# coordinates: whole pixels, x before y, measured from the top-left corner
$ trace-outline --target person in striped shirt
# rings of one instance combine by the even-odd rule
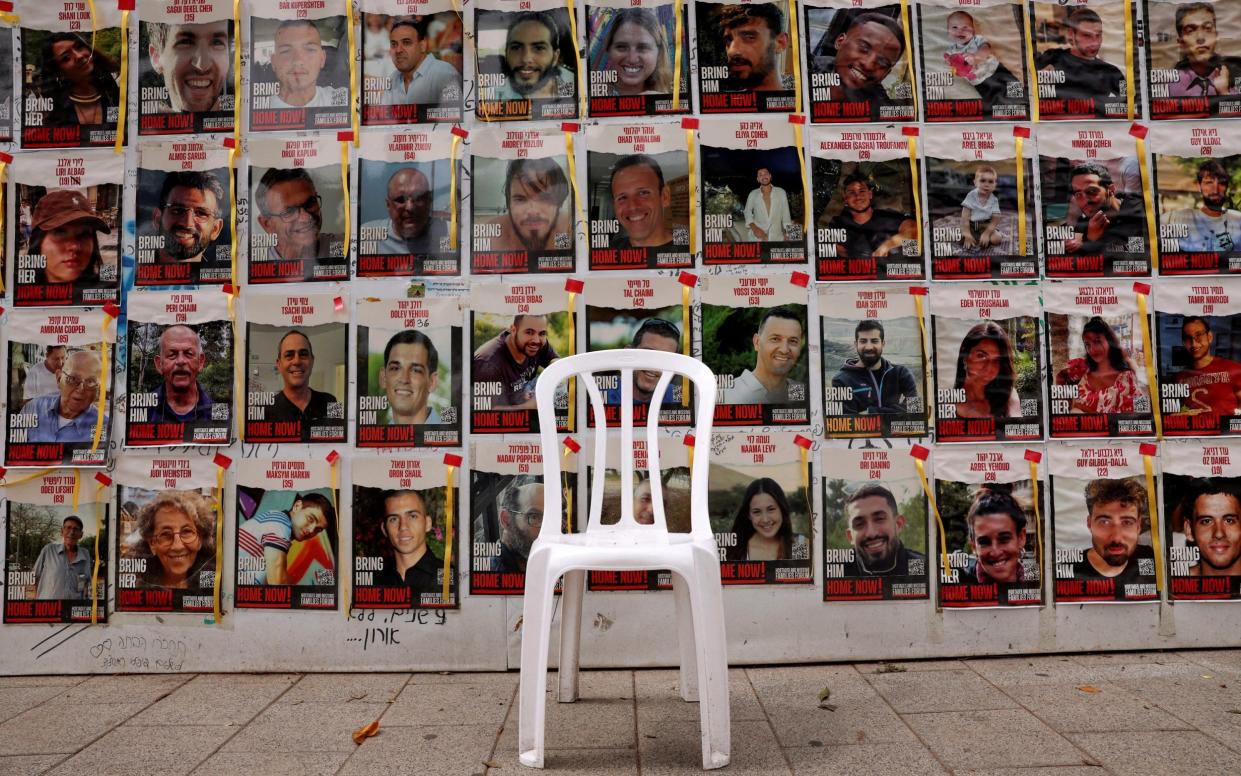
[[[277,585],[291,584],[287,571],[287,555],[293,541],[308,541],[327,529],[330,537],[335,534],[336,512],[330,500],[319,493],[298,494],[287,511],[271,510],[260,512],[241,525],[238,531],[238,584]]]

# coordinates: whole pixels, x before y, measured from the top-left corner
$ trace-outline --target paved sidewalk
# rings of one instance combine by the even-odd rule
[[[1241,653],[1240,649],[735,669],[731,672],[733,764],[722,773],[887,776],[1138,776],[1236,776],[1241,773]],[[499,674],[298,674],[0,677],[0,774],[89,774],[299,776],[418,774],[531,774],[516,763],[517,673]],[[584,671],[581,702],[563,705],[549,702],[547,767],[555,774],[691,774],[699,771],[697,706],[678,700],[673,670]],[[357,747],[350,732],[378,718],[381,732]],[[819,694],[830,687],[829,708],[820,708]]]

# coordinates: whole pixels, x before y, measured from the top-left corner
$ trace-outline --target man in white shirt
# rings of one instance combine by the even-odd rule
[[[24,400],[27,401],[37,396],[59,392],[59,375],[64,366],[66,358],[66,347],[53,345],[47,348],[42,362],[33,365],[28,369],[23,387]]]
[[[461,76],[453,66],[428,54],[429,44],[427,37],[428,16],[415,19],[400,19],[394,23],[389,33],[390,57],[395,68],[389,77],[389,84],[383,95],[382,103],[386,105],[415,104],[426,104],[437,105],[446,100],[444,93],[454,87],[459,87]]]
[[[747,241],[783,241],[787,239],[787,230],[791,223],[791,217],[787,194],[783,188],[772,185],[772,176],[770,170],[764,167],[759,169],[756,176],[759,186],[750,192],[744,210],[746,229],[744,236]]]
[[[271,67],[279,83],[279,93],[270,97],[270,107],[276,109],[326,107],[337,107],[334,98],[334,90],[330,87],[317,85],[318,78],[327,61],[319,28],[308,19],[285,20],[278,26],[274,35],[274,49],[271,59]]]

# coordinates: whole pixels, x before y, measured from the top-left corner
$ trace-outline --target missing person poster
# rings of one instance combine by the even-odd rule
[[[592,117],[660,115],[691,112],[693,103],[689,78],[691,54],[689,47],[689,16],[683,5],[680,28],[681,38],[677,39],[676,4],[668,0],[645,1],[639,8],[630,0],[592,0],[586,7],[587,66],[589,75],[589,112]],[[675,71],[678,49],[681,53],[679,74]],[[679,92],[679,105],[674,105],[673,92]]]
[[[235,601],[238,609],[336,609],[338,592],[339,494],[332,486],[331,465],[324,457],[319,455],[268,460],[249,460],[238,468],[236,491],[236,556]]]
[[[806,35],[802,44],[809,78],[810,116],[814,123],[908,122],[917,120],[911,39],[914,31],[906,27],[909,17],[900,4],[883,0],[803,0]]]
[[[357,336],[357,443],[359,447],[415,447],[460,446],[462,422],[462,312],[458,297],[423,296],[397,299],[359,299],[356,312]]]
[[[483,128],[471,133],[473,239],[470,270],[472,274],[546,273],[567,273],[575,270],[575,193],[570,176],[571,167],[565,135],[557,125]]]
[[[232,236],[236,223],[230,193],[229,150],[223,146],[192,139],[167,142],[146,142],[138,146],[137,236],[135,286],[220,284],[230,282],[233,274]]]
[[[97,622],[107,622],[107,582],[110,559],[109,504],[112,498],[111,487],[100,488],[88,472],[66,469],[48,469],[29,478],[15,471],[4,480],[6,553],[4,560],[4,577],[7,582],[3,613],[4,624],[92,622],[92,604]]]
[[[449,232],[453,224],[453,210],[461,206],[450,201],[452,192],[451,133],[445,129],[410,128],[395,132],[369,131],[363,134],[359,152],[359,188],[358,277],[453,276],[461,274],[459,231],[457,247],[453,247]],[[460,231],[465,213],[459,210],[456,226]]]
[[[1043,603],[1041,527],[1037,524],[1045,510],[1041,502],[1047,486],[1041,473],[1039,483],[1032,483],[1027,450],[1022,446],[992,446],[984,452],[979,448],[938,448],[934,455],[935,498],[945,535],[940,537],[950,567],[940,568],[938,598],[942,608],[955,608],[1039,606]]]
[[[804,229],[806,218],[805,172],[802,168],[794,125],[782,118],[743,120],[703,120],[699,131],[703,201],[702,213],[703,261],[705,265],[803,264],[807,261]]]
[[[121,246],[122,186],[125,168],[125,158],[108,151],[49,154],[20,154],[10,166],[8,177],[14,184],[7,216],[14,227],[13,303],[15,307],[90,306],[117,302]]]
[[[700,298],[702,325],[702,360],[718,378],[714,426],[810,425],[810,379],[808,359],[807,276],[800,272],[801,284],[789,275],[716,275],[703,278]]]
[[[1025,120],[1030,117],[1028,93],[1026,83],[1026,58],[1022,1],[1015,0],[925,0],[917,5],[921,53],[922,96],[927,122],[996,120],[1001,121]]]
[[[598,278],[587,282],[583,297],[586,307],[587,351],[629,348],[689,354],[693,337],[692,311],[686,307],[682,291],[685,287],[677,278],[665,276],[610,278]],[[674,374],[658,403],[661,426],[689,426],[692,421],[692,382]],[[655,394],[662,372],[634,369],[631,374],[632,386],[632,416],[635,424],[644,424],[652,406],[656,406]],[[622,386],[623,375],[619,370],[611,373],[595,373],[595,380],[602,393],[606,425],[618,427],[621,418]],[[586,393],[578,392],[587,407],[588,425],[598,424]]]
[[[502,440],[493,438],[476,441],[471,447],[470,487],[471,499],[470,595],[521,595],[524,590],[526,564],[531,547],[541,528],[544,515],[545,485],[543,475],[543,459],[540,442],[535,438]],[[576,453],[566,445],[551,454],[560,456],[561,480],[552,486],[562,490],[562,524],[570,533],[582,530],[579,521],[587,517],[578,511],[576,498],[578,462]]]
[[[895,126],[879,127],[817,128],[809,134],[808,144],[812,176],[814,229],[813,242],[817,281],[918,280],[925,278],[922,243],[913,165],[910,160],[908,139]]]
[[[814,481],[809,460],[803,463],[796,433],[757,431],[717,434],[712,436],[708,496],[710,520],[721,554],[722,584],[809,584],[814,582],[809,539],[814,521],[811,485]]]
[[[1072,282],[1045,283],[1042,288],[1049,356],[1048,375],[1050,430],[1051,438],[1153,436],[1155,432],[1151,393],[1146,366],[1152,356],[1144,346],[1145,318],[1138,313],[1137,296],[1129,282],[1111,283],[1105,281],[1092,283]]]
[[[116,612],[213,612],[218,558],[223,549],[217,546],[217,521],[225,519],[217,488],[217,467],[209,457],[195,453],[130,453],[119,458],[113,475],[116,487],[119,528],[117,532],[117,579]]]
[[[1152,119],[1200,119],[1212,117],[1236,117],[1241,113],[1241,49],[1241,6],[1234,2],[1200,2],[1196,0],[1146,0],[1143,7],[1146,29],[1161,31],[1146,41],[1146,72],[1150,102],[1150,114]]]
[[[1152,526],[1157,526],[1155,494],[1147,488],[1141,451],[1146,444],[1128,441],[1102,440],[1095,442],[1054,442],[1047,445],[1050,471],[1055,572],[1055,602],[1062,603],[1157,601],[1156,562],[1151,539]]]
[[[3,330],[7,344],[8,377],[5,467],[104,466],[110,445],[112,384],[111,369],[104,366],[114,358],[115,325],[103,310],[9,311]]]
[[[927,501],[912,458],[906,449],[864,448],[826,446],[821,450],[824,468],[823,493],[823,527],[824,601],[865,601],[926,599],[929,588]]]
[[[931,232],[931,277],[940,280],[1035,278],[1039,277],[1034,187],[1034,162],[1036,155],[1031,139],[1022,139],[1021,156],[1019,160],[1017,131],[1029,136],[1029,129],[1004,125],[930,126],[922,137],[923,166],[927,187],[927,206]]]
[[[171,292],[139,291],[129,293],[127,316],[127,409],[125,425],[126,446],[228,445],[233,427],[234,355],[233,331],[226,294],[210,288],[204,290]]]
[[[235,36],[231,6],[227,3],[184,4],[178,0],[141,0],[138,40],[139,135],[228,133],[233,131],[236,75],[233,71]]]
[[[796,20],[786,17],[790,6],[778,0],[743,0],[733,3],[723,3],[712,0],[697,0],[694,5],[696,10],[698,80],[702,113],[793,112],[797,107],[794,71],[798,64],[794,60],[790,36],[798,34]]]
[[[253,284],[342,280],[349,276],[349,247],[345,242],[345,193],[342,180],[339,143],[329,138],[259,138],[248,141],[251,218],[250,225],[249,282]]]
[[[1232,177],[1241,167],[1241,139],[1227,121],[1198,122],[1163,122],[1152,125],[1148,139],[1153,158],[1153,189],[1159,228],[1159,273],[1164,276],[1226,274],[1241,272],[1241,211]],[[1235,9],[1241,17],[1241,5],[1228,4],[1220,8]]]
[[[658,444],[658,464],[655,472],[650,471],[652,460],[645,436],[634,439],[632,448],[621,450],[619,433],[608,436],[607,460],[614,464],[604,470],[601,520],[605,525],[618,522],[622,513],[624,488],[620,466],[621,456],[632,456],[634,466],[631,493],[634,521],[640,525],[655,525],[657,510],[661,510],[669,532],[685,534],[691,531],[690,482],[690,437],[661,434]],[[670,570],[591,570],[588,575],[589,590],[671,590],[673,585]],[[587,474],[587,502],[591,500],[590,490],[594,483],[593,459],[588,459]]]
[[[867,290],[857,285],[819,284],[816,288],[820,318],[825,432],[829,438],[923,437],[929,435],[929,411],[926,344],[914,292],[923,288],[880,284]]]
[[[1182,440],[1163,444],[1161,451],[1164,528],[1164,538],[1169,560],[1170,597],[1174,600],[1226,601],[1241,599],[1241,482],[1236,465],[1241,455],[1241,443],[1235,440]]]
[[[593,124],[587,128],[587,177],[589,196],[589,266],[591,270],[622,270],[684,268],[694,266],[694,255],[690,252],[689,223],[694,182],[689,177],[689,153],[685,131],[677,123]]]
[[[1199,280],[1163,280],[1155,298],[1154,330],[1156,334],[1163,435],[1168,436],[1207,436],[1241,434],[1241,339],[1232,337],[1234,329],[1241,321],[1241,285],[1234,279],[1212,278]]]
[[[1040,364],[1042,357],[1039,296],[1034,285],[953,284],[937,287],[931,299],[932,334],[935,354],[936,442],[966,442],[1040,440],[1043,434],[1043,408]]]
[[[1040,187],[1043,207],[1043,244],[1047,278],[1145,276],[1151,273],[1147,208],[1151,206],[1143,187],[1136,139],[1129,134],[1130,125],[1122,122],[1093,124],[1041,125],[1038,138]]]
[[[339,443],[346,441],[345,401],[348,382],[348,299],[330,294],[266,295],[256,293],[247,298],[246,349],[246,414],[243,440],[248,443],[280,442]]]
[[[369,609],[459,608],[457,561],[462,555],[459,481],[449,484],[448,469],[442,457],[428,456],[375,459],[358,457],[353,460],[353,538],[352,607]],[[448,579],[448,596],[444,596],[445,575]]]
[[[250,127],[251,131],[324,130],[345,129],[350,126],[352,99],[350,69],[352,53],[349,39],[351,35],[342,4],[320,1],[303,3],[267,3],[254,11],[263,15],[250,18]]]
[[[50,0],[40,3],[23,3],[20,8],[22,67],[21,89],[22,113],[22,148],[65,148],[111,146],[116,142],[120,114],[121,12],[116,2],[87,3],[82,0]]]
[[[508,0],[479,0],[474,7],[474,46],[476,58],[477,118],[484,121],[573,119],[579,116],[577,44],[574,38],[568,7],[555,0],[523,0],[520,4]]]
[[[459,122],[463,116],[463,28],[461,16],[451,0],[366,0],[362,26],[362,124],[377,125]]]
[[[1124,0],[1094,0],[1087,5],[1087,0],[1037,0],[1029,3],[1030,27],[1034,49],[1034,66],[1037,75],[1039,115],[1042,120],[1126,118],[1141,118],[1141,96],[1139,90],[1130,95],[1127,73],[1137,73],[1137,63],[1127,39],[1135,20],[1125,18],[1125,12],[1133,6]],[[1128,114],[1129,97],[1133,98],[1133,115]]]
[[[472,285],[470,299],[470,349],[472,354],[470,372],[470,431],[476,434],[535,433],[540,429],[533,388],[540,373],[556,359],[577,352],[577,344],[570,339],[575,329],[568,312],[569,296],[560,280],[532,280],[518,283],[480,283]],[[567,383],[558,388],[554,402],[558,430],[568,431],[570,414],[577,411],[569,405]]]

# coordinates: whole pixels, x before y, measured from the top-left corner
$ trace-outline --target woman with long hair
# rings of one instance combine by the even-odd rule
[[[1072,363],[1056,377],[1059,384],[1077,384],[1079,396],[1072,402],[1071,411],[1077,413],[1129,413],[1134,411],[1134,398],[1140,394],[1136,368],[1124,351],[1114,330],[1101,318],[1095,315],[1084,324],[1081,337],[1085,353],[1084,359],[1076,360],[1084,362],[1085,372],[1081,372],[1081,365]]]
[[[53,126],[100,125],[108,123],[109,109],[119,105],[119,86],[115,77],[120,68],[118,64],[104,53],[94,49],[78,34],[67,32],[56,32],[48,35],[42,45],[39,69],[36,78],[39,95],[54,101],[45,123]]]
[[[107,223],[94,209],[83,191],[67,189],[53,189],[40,198],[31,217],[31,231],[26,256],[43,256],[44,266],[36,272],[36,284],[70,283],[88,286],[98,281],[102,262],[98,232],[111,233]]]
[[[649,10],[638,8],[625,8],[616,14],[609,29],[603,48],[607,67],[617,73],[617,83],[612,87],[615,94],[625,96],[668,93],[672,91],[672,77],[668,47],[664,31],[655,15]]]
[[[994,321],[985,321],[972,327],[962,341],[957,358],[954,388],[965,390],[965,401],[955,403],[957,418],[1005,418],[1021,416],[1020,404],[1015,387],[1015,371],[1012,355],[1013,347],[1006,331]]]
[[[727,548],[725,560],[732,561],[759,560],[784,560],[792,558],[794,539],[791,522],[789,501],[780,485],[772,478],[762,477],[751,482],[744,494],[733,522],[732,531],[736,539],[735,544]]]

